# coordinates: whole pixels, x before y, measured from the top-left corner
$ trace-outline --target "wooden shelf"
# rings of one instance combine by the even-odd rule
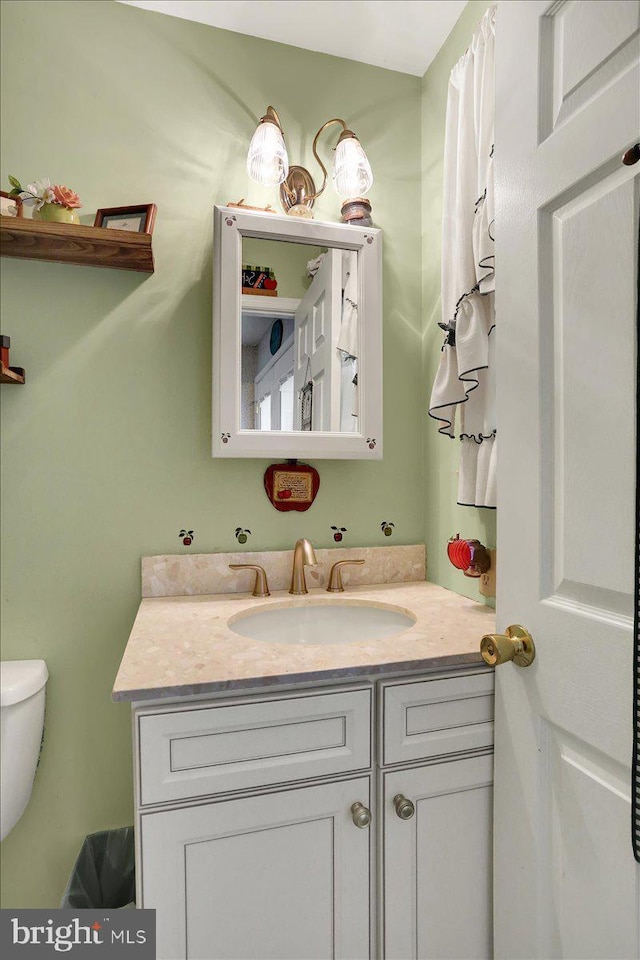
[[[288,314],[293,315],[300,305],[300,299],[296,298],[279,297],[273,298],[259,299],[252,295],[243,294],[241,300],[241,309],[243,313],[252,313],[264,316],[272,316],[276,317]]]
[[[269,290],[261,288],[242,287],[242,295],[262,296],[277,297],[277,290]]]
[[[23,368],[15,367],[7,367],[3,364],[0,363],[0,383],[15,384],[25,384],[25,372]]]
[[[151,235],[113,229],[54,223],[2,216],[0,220],[0,255],[15,258],[67,263],[128,270],[150,274],[154,272],[154,266]]]

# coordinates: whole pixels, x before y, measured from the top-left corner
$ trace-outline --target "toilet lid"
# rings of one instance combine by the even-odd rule
[[[46,684],[48,677],[48,671],[45,661],[41,660],[0,661],[0,706],[3,707],[12,705],[22,701],[40,691]]]

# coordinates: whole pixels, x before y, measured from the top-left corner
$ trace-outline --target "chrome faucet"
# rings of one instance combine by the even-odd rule
[[[298,540],[295,545],[293,561],[291,581],[289,593],[295,595],[301,595],[309,593],[306,586],[304,568],[305,565],[316,565],[317,561],[313,547],[308,539],[304,538]]]

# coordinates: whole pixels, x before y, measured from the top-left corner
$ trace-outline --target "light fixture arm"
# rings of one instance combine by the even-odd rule
[[[353,132],[348,129],[345,121],[339,118],[333,118],[324,123],[315,135],[312,147],[312,151],[316,160],[323,171],[323,180],[322,185],[319,190],[312,195],[307,197],[308,200],[315,200],[322,194],[326,186],[328,172],[317,151],[317,146],[318,140],[322,133],[331,125],[336,123],[342,125],[342,132],[338,140],[338,143],[347,137],[354,137]]]

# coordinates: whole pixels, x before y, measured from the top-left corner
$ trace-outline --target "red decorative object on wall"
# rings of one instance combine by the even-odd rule
[[[266,494],[276,509],[283,512],[293,510],[306,512],[314,501],[320,485],[319,472],[308,464],[286,463],[272,464],[267,469],[264,476],[264,483]]]
[[[458,533],[448,541],[447,548],[448,557],[453,566],[463,571],[466,576],[477,578],[488,571],[491,565],[491,560],[487,550],[481,542],[475,539],[461,539]]]

